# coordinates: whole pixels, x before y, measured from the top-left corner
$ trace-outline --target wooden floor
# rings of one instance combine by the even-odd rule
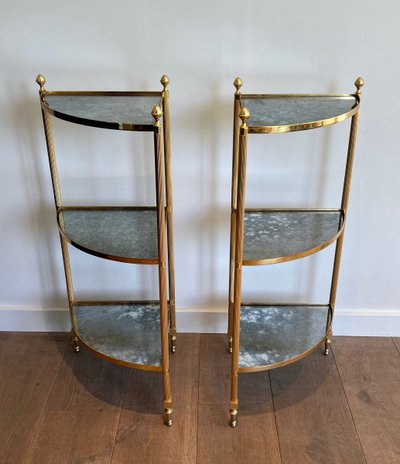
[[[78,355],[69,348],[67,335],[0,333],[0,464],[158,463],[189,464],[281,463],[288,464],[317,463],[373,464],[400,463],[400,339],[384,338],[335,338],[332,352],[327,358],[319,351],[295,364],[269,372],[240,375],[240,402],[239,423],[236,429],[229,428],[229,356],[226,351],[225,335],[180,334],[177,352],[172,358],[172,383],[174,402],[174,425],[169,429],[162,424],[162,383],[160,374],[133,370],[113,365],[98,359],[83,350]]]

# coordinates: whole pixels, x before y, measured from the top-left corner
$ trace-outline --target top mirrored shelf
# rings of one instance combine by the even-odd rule
[[[160,105],[161,92],[143,92],[134,94],[130,94],[126,92],[119,92],[98,94],[92,93],[75,94],[57,92],[45,95],[43,107],[57,118],[80,124],[97,127],[121,130],[131,130],[152,131],[154,126],[154,120],[151,114],[152,110],[156,105]]]
[[[325,96],[313,95],[309,96],[303,95],[246,95],[242,94],[241,99],[242,107],[246,107],[249,111],[250,117],[246,124],[249,126],[249,133],[285,132],[310,129],[330,125],[342,121],[352,116],[358,109],[358,99],[353,95]]]

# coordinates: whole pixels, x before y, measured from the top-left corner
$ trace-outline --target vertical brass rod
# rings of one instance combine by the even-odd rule
[[[68,246],[68,244],[64,237],[59,233],[62,252],[62,254],[67,291],[68,304],[70,313],[71,322],[73,337],[75,333],[75,325],[73,319],[73,314],[72,312],[75,300],[74,295],[74,291],[72,277],[71,267]]]
[[[53,192],[55,203],[57,210],[62,206],[61,194],[60,189],[58,171],[56,161],[54,145],[52,131],[51,116],[42,109],[42,116],[44,128],[46,144],[47,148],[50,171],[52,183]]]
[[[62,205],[60,186],[53,139],[51,119],[50,115],[42,109],[42,116],[44,128],[49,163],[54,199],[57,212]],[[70,260],[69,256],[68,245],[66,241],[61,234],[59,234],[61,246],[64,271],[66,283],[68,304],[71,322],[71,333],[74,343],[74,350],[79,352],[79,345],[77,345],[76,331],[74,325],[72,312],[75,298],[74,297],[74,292]]]
[[[169,314],[170,336],[170,348],[173,353],[176,349],[176,321],[175,298],[174,254],[173,229],[173,201],[172,186],[171,163],[170,125],[169,92],[167,88],[169,81],[168,77],[164,75],[161,79],[161,82],[164,87],[162,103],[163,105],[163,128],[165,161],[166,193],[166,211],[167,233],[168,272],[169,296]]]
[[[240,324],[241,295],[242,275],[243,249],[244,225],[245,188],[246,178],[247,144],[248,130],[246,122],[248,118],[248,112],[245,108],[240,112],[240,116],[243,122],[240,129],[239,144],[238,176],[237,201],[235,252],[234,287],[234,295],[233,316],[232,335],[233,341],[231,365],[231,394],[230,407],[231,419],[230,424],[233,428],[237,425],[238,403],[238,380],[239,358]]]
[[[330,292],[329,303],[332,312],[331,319],[328,315],[327,326],[327,330],[330,323],[332,322],[335,309],[338,282],[344,238],[350,189],[356,142],[359,117],[359,109],[352,118],[351,123],[348,147],[345,174],[343,186],[341,206],[344,216],[344,222],[343,231],[336,244],[333,268]],[[356,97],[360,104],[361,96],[361,88],[364,83],[362,79],[358,78],[355,83],[357,88]],[[325,355],[329,353],[332,336],[332,329],[330,329],[325,340]]]
[[[358,122],[359,113],[357,112],[352,118],[349,142],[347,159],[341,206],[344,214],[344,219],[346,222],[347,211],[353,165]],[[339,271],[340,267],[341,254],[343,245],[345,228],[345,223],[343,232],[338,239],[336,247],[332,280],[329,302],[333,311],[335,306],[337,289]]]
[[[228,316],[228,351],[232,354],[232,333],[233,317],[234,295],[234,278],[235,256],[235,245],[236,223],[237,193],[238,174],[239,142],[240,118],[239,119],[240,105],[240,89],[242,82],[240,78],[236,78],[234,82],[236,89],[234,103],[233,130],[233,144],[232,167],[231,201],[230,243],[229,280]]]
[[[162,355],[162,366],[164,401],[164,410],[166,418],[166,425],[172,426],[172,400],[170,382],[168,327],[168,311],[166,281],[166,236],[165,231],[166,227],[165,220],[165,177],[164,179],[165,172],[164,155],[162,135],[162,128],[159,120],[162,115],[161,107],[155,107],[152,112],[155,121],[154,126],[155,175],[156,198],[157,214],[157,227],[158,257],[160,312],[161,345]]]

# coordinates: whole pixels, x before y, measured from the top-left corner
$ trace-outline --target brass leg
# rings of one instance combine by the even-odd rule
[[[77,354],[80,351],[79,340],[77,336],[72,336],[71,340],[73,344],[73,349]]]
[[[235,428],[237,424],[237,420],[238,410],[236,409],[231,409],[230,411],[231,417],[230,422],[230,426],[233,428]]]
[[[171,427],[173,423],[172,416],[173,409],[171,408],[165,408],[164,413],[165,411],[165,425],[169,427]]]
[[[172,399],[170,382],[169,361],[169,336],[170,330],[169,311],[167,298],[166,281],[166,251],[165,216],[165,204],[164,193],[165,189],[164,166],[164,157],[162,139],[162,128],[160,123],[160,119],[162,112],[159,107],[155,107],[151,113],[155,120],[154,127],[155,169],[157,216],[157,234],[159,263],[158,267],[159,287],[160,313],[161,347],[161,367],[163,379],[163,383],[165,423],[168,427],[172,425]]]
[[[331,343],[332,339],[332,331],[330,331],[327,336],[325,340],[325,349],[324,354],[327,355],[329,354],[330,350]]]
[[[173,230],[173,218],[172,220],[173,210],[172,179],[171,172],[171,155],[170,132],[169,90],[168,92],[169,78],[165,74],[160,81],[163,86],[162,98],[163,114],[163,119],[164,123],[163,128],[164,163],[165,179],[166,211],[167,239],[168,269],[169,303],[169,319],[170,341],[170,351],[175,354],[176,348],[176,323],[175,300],[174,255]]]

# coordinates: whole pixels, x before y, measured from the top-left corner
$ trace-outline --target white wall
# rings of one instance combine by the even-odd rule
[[[400,4],[393,0],[377,2],[347,1],[326,2],[212,1],[79,1],[59,2],[44,0],[32,1],[3,2],[0,23],[1,102],[0,123],[1,176],[0,189],[0,308],[0,329],[33,329],[60,328],[68,320],[49,311],[66,307],[64,282],[35,77],[40,72],[46,76],[48,89],[160,89],[159,79],[165,72],[171,79],[172,131],[177,303],[179,310],[224,311],[227,305],[233,80],[238,74],[244,80],[243,92],[352,92],[354,79],[360,74],[365,80],[361,118],[337,304],[339,314],[343,315],[339,333],[400,333],[400,321],[399,168],[399,27]],[[254,206],[338,206],[349,124],[304,133],[256,137],[250,139],[248,204]],[[153,198],[151,142],[145,134],[120,133],[76,126],[55,120],[54,130],[65,203],[115,203],[150,202]],[[245,270],[244,289],[245,298],[327,301],[332,249],[316,256],[278,266]],[[100,260],[71,250],[78,295],[92,297],[98,295],[140,297],[154,296],[155,271]],[[223,330],[221,314],[211,330]],[[209,330],[205,317],[197,330]]]

